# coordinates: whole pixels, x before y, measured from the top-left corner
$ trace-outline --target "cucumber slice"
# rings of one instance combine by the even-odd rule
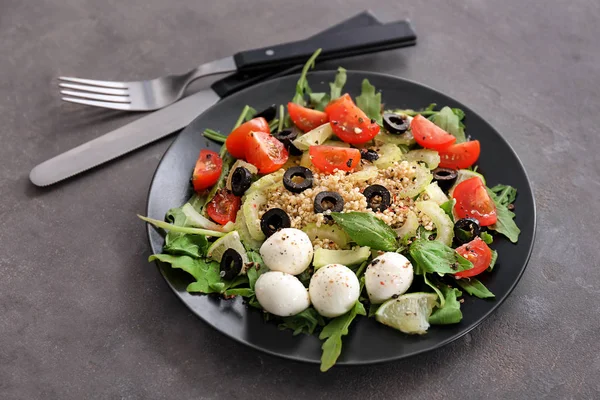
[[[379,169],[384,169],[390,167],[396,162],[401,161],[403,157],[402,150],[395,144],[387,143],[382,145],[379,149],[379,158],[372,163]]]
[[[332,136],[333,136],[333,132],[330,124],[328,122],[324,124],[295,139],[293,143],[297,148],[304,151],[308,150],[310,146],[318,145],[322,145],[326,141]]]
[[[448,246],[451,246],[454,234],[453,230],[454,226],[453,222],[440,206],[431,200],[419,201],[414,204],[416,208],[431,219],[436,228],[436,236],[435,240],[443,243]]]
[[[421,193],[431,182],[433,178],[432,173],[428,169],[421,165],[417,163],[413,163],[416,167],[416,174],[414,180],[397,193],[399,198],[413,198]]]
[[[249,261],[246,251],[241,241],[239,233],[237,231],[233,231],[218,239],[208,248],[207,253],[208,257],[215,261],[220,262],[225,251],[231,248],[238,252],[240,255],[244,264],[248,263]]]
[[[315,223],[310,223],[302,229],[310,238],[311,242],[318,238],[321,239],[328,239],[336,243],[340,249],[348,249],[348,243],[350,240],[348,236],[339,226],[335,225],[322,225],[318,228]]]
[[[429,199],[429,200],[433,201],[437,204],[440,205],[448,201],[448,197],[447,197],[439,186],[437,182],[431,182],[426,188],[424,192],[424,193],[428,195]]]
[[[377,144],[378,143],[400,145],[410,146],[416,143],[412,134],[410,131],[408,131],[400,135],[393,135],[383,131],[382,131],[374,138]]]
[[[356,172],[349,175],[345,178],[355,183],[364,182],[377,177],[378,173],[378,168],[374,166],[370,165],[365,165],[362,170]]]
[[[350,144],[337,140],[326,140],[322,145],[335,147],[350,148],[351,147]]]
[[[329,264],[341,264],[348,267],[358,265],[365,261],[371,256],[370,247],[364,246],[349,250],[340,250],[318,249],[314,251],[313,265],[315,269],[317,269]]]
[[[302,166],[310,169],[313,165],[308,151],[305,151],[302,155],[300,162],[300,166]]]
[[[247,250],[251,250],[258,251],[263,241],[259,241],[252,238],[248,229],[244,216],[243,209],[240,209],[237,214],[236,221],[234,225],[234,229],[238,232],[241,241]]]
[[[462,169],[457,171],[457,178],[454,184],[450,189],[448,193],[448,195],[451,199],[454,190],[458,184],[468,179],[475,177],[479,177],[482,181],[485,186],[486,182],[485,177],[481,174],[477,172],[471,170],[463,169]]]
[[[418,218],[415,212],[411,211],[408,211],[404,224],[399,228],[395,229],[398,236],[401,240],[416,237],[416,232],[419,226]]]
[[[248,196],[252,193],[258,191],[264,191],[270,187],[274,185],[282,182],[285,171],[282,168],[272,173],[265,175],[256,181],[250,186],[246,192],[246,196]]]
[[[260,241],[264,241],[266,238],[260,227],[259,208],[267,202],[267,198],[264,192],[259,190],[256,190],[251,193],[247,194],[242,206],[244,217],[249,234],[255,240]]]
[[[403,156],[403,160],[414,162],[424,162],[430,170],[437,168],[440,162],[440,157],[438,152],[434,150],[423,149],[419,149],[410,151]]]

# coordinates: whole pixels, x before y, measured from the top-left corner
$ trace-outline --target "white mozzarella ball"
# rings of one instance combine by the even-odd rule
[[[320,315],[331,318],[339,316],[349,311],[354,305],[358,299],[360,294],[360,285],[355,273],[345,266],[340,264],[329,264],[318,269],[312,276],[309,286],[309,292],[311,299],[313,305]]]
[[[307,309],[310,305],[309,295],[307,290],[297,277],[283,272],[275,271],[269,271],[261,275],[257,280],[255,286],[255,292],[257,300],[266,311],[278,316],[293,316]]]
[[[307,269],[311,262],[313,257],[313,248],[310,239],[306,233],[298,229],[290,228],[285,228],[271,235],[262,245],[260,249],[260,254],[266,266],[273,271],[279,271],[294,275],[298,275]]]
[[[407,258],[399,253],[389,252],[375,258],[368,266],[365,273],[365,284],[371,304],[380,304],[396,295],[400,295],[406,292],[412,283],[413,279],[413,266]]]

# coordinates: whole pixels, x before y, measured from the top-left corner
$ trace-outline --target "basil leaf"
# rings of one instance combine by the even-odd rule
[[[432,241],[424,239],[416,239],[410,246],[409,253],[415,262],[417,269],[417,274],[432,273],[447,274],[451,274],[473,268],[473,264],[469,261],[460,255],[453,249],[438,241]]]
[[[469,294],[477,297],[482,299],[489,298],[493,298],[496,296],[484,286],[485,285],[475,278],[471,278],[469,279],[460,279],[456,280],[456,283]]]
[[[331,214],[336,224],[340,226],[350,237],[354,242],[360,246],[367,246],[373,249],[385,251],[395,251],[397,247],[396,234],[394,230],[382,221],[370,213],[356,212],[340,213],[336,212]]]
[[[517,193],[516,189],[508,185],[503,185],[499,184],[489,189],[497,196],[498,202],[506,206],[507,206],[515,201]]]
[[[485,243],[489,245],[490,244],[493,242],[493,236],[487,232],[484,231],[480,233],[480,237]]]
[[[247,274],[249,283],[249,287],[254,290],[256,282],[259,276],[268,271],[268,269],[261,258],[260,254],[254,251],[248,251],[247,253],[249,260],[253,265],[248,269]]]
[[[183,255],[195,258],[205,257],[208,246],[208,242],[205,236],[201,235],[180,234],[176,237],[165,241],[165,245],[163,247],[163,252],[174,255]],[[173,233],[169,232],[168,236]]]
[[[309,308],[296,315],[283,318],[283,322],[278,325],[279,330],[288,329],[293,330],[293,336],[303,333],[310,335],[313,334],[317,327],[325,326],[325,322],[322,316],[313,308],[309,306]]]
[[[460,303],[457,299],[462,293],[461,291],[455,288],[449,288],[442,284],[441,289],[445,298],[445,302],[444,306],[436,309],[431,315],[428,320],[431,325],[439,325],[454,324],[460,322],[462,319],[462,313],[460,309]]]
[[[317,49],[309,59],[306,63],[303,68],[299,79],[296,85],[296,91],[294,97],[292,98],[292,102],[300,105],[305,106],[306,104],[304,97],[305,93],[310,95],[311,91],[306,78],[308,71],[315,66],[315,61],[318,56],[321,52],[321,49]]]
[[[361,95],[356,98],[356,105],[370,118],[375,120],[378,124],[382,124],[381,105],[381,93],[375,93],[376,90],[374,86],[369,83],[368,79],[364,79],[362,83]]]
[[[506,201],[507,197],[498,198],[494,192],[487,188],[489,194],[496,206],[497,222],[488,227],[507,237],[511,242],[515,243],[517,242],[520,231],[513,219],[514,219],[515,214],[508,209],[501,201]]]
[[[309,94],[310,103],[313,108],[317,110],[323,111],[326,105],[329,103],[330,99],[329,95],[325,93],[319,92],[321,93],[313,93]]]
[[[330,89],[330,100],[334,100],[341,96],[342,91],[347,79],[346,73],[346,69],[343,68],[339,66],[335,77],[334,82],[329,83]]]
[[[438,287],[442,285],[438,284],[437,284],[429,280],[426,273],[423,274],[424,283],[428,286],[433,289],[436,294],[437,294],[439,303],[440,303],[440,307],[444,307],[445,303],[445,298],[443,294]]]
[[[492,256],[489,267],[486,270],[486,271],[491,272],[493,269],[497,261],[498,255],[497,251],[492,249]]]
[[[456,137],[456,142],[461,143],[466,141],[466,137],[463,129],[460,125],[460,121],[459,117],[455,114],[451,108],[447,107],[443,107],[439,113],[435,114],[432,120],[435,124],[447,132],[451,134]]]
[[[367,315],[364,306],[358,300],[352,309],[347,313],[331,320],[323,329],[318,339],[325,340],[322,346],[323,353],[322,353],[320,370],[324,372],[330,369],[335,363],[341,353],[342,345],[342,336],[348,335],[348,328],[357,315]]]
[[[222,293],[227,287],[227,282],[223,281],[220,275],[220,270],[219,263],[212,261],[207,261],[200,259],[195,259],[188,256],[175,256],[167,254],[156,254],[149,257],[149,261],[157,260],[168,263],[174,268],[182,269],[187,272],[195,278],[196,282],[190,283],[187,288],[187,292],[214,293]]]

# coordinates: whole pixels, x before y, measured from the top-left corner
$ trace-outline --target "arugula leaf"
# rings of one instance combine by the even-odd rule
[[[254,296],[255,294],[253,290],[249,288],[232,288],[225,290],[224,294],[229,296],[233,296],[250,297]]]
[[[497,201],[506,206],[507,206],[515,201],[517,193],[516,189],[508,185],[503,185],[499,184],[489,189],[497,196]]]
[[[456,199],[453,198],[441,204],[440,206],[453,222],[455,222],[454,219],[453,210],[454,206],[456,203]]]
[[[462,295],[461,291],[455,288],[450,288],[442,284],[441,289],[445,298],[445,306],[436,309],[430,316],[428,320],[431,325],[439,325],[454,324],[460,322],[462,319],[462,313],[460,309],[460,303],[456,298]]]
[[[453,274],[457,272],[473,268],[472,263],[460,255],[453,249],[438,241],[432,241],[424,239],[416,239],[410,246],[409,251],[410,255],[416,263],[417,269],[416,273],[421,275],[425,273]]]
[[[396,234],[394,230],[382,221],[370,213],[354,212],[343,213],[335,212],[331,214],[336,224],[340,226],[350,237],[354,242],[360,246],[367,246],[373,249],[385,251],[395,251],[397,247]]]
[[[367,78],[362,81],[361,95],[356,98],[356,105],[370,118],[375,120],[378,124],[382,124],[381,105],[381,93],[375,93],[376,91],[375,87],[371,85]]]
[[[346,71],[347,70],[339,66],[335,77],[334,82],[329,83],[330,89],[330,100],[334,100],[341,96],[342,91],[347,79]]]
[[[460,279],[456,280],[456,283],[469,294],[477,297],[482,299],[489,298],[493,298],[496,296],[484,286],[485,285],[475,278],[471,278],[469,279]]]
[[[196,258],[205,257],[208,246],[208,241],[204,235],[198,235],[180,234],[176,237],[165,241],[165,245],[163,247],[163,252],[174,255],[184,255]],[[170,233],[166,236],[168,237]]]
[[[259,276],[268,271],[268,269],[264,263],[259,253],[254,251],[248,251],[247,253],[249,260],[253,265],[248,269],[247,274],[249,283],[249,287],[254,290],[256,282]]]
[[[329,103],[330,99],[329,95],[325,93],[321,92],[317,93],[310,93],[309,95],[310,103],[313,108],[317,110],[323,111],[326,105]]]
[[[305,93],[310,95],[311,91],[306,78],[308,71],[315,66],[315,61],[318,56],[321,52],[321,50],[319,47],[313,54],[306,63],[303,68],[299,79],[296,85],[296,92],[293,98],[292,97],[292,102],[300,105],[305,106],[306,104],[304,97]]]
[[[451,108],[452,112],[458,117],[459,121],[461,121],[465,118],[465,114],[463,110],[458,108]]]
[[[486,231],[482,231],[480,234],[480,238],[487,244],[489,245],[490,244],[493,242],[493,236],[487,232]]]
[[[460,121],[459,117],[455,114],[451,108],[447,107],[443,107],[439,113],[435,114],[433,118],[433,122],[442,129],[456,137],[456,143],[461,143],[466,141],[466,137],[463,129],[460,125]]]
[[[179,226],[162,221],[142,216],[138,214],[138,218],[153,225],[158,228],[173,232],[190,234],[203,235],[215,237],[220,237],[225,235],[225,233],[221,232],[204,229],[188,227],[183,226]]]
[[[489,267],[486,270],[486,271],[491,272],[493,269],[497,261],[498,255],[497,251],[492,249],[492,256]]]
[[[436,106],[437,106],[437,103],[430,103],[424,110],[425,112],[429,112],[434,111]]]
[[[507,195],[501,198],[497,197],[495,193],[488,188],[487,189],[490,196],[493,200],[496,206],[497,222],[488,227],[507,237],[512,243],[517,243],[520,230],[514,221],[515,214],[509,210],[505,204],[500,202],[509,199]]]
[[[428,286],[434,290],[438,297],[438,301],[440,302],[440,308],[444,307],[445,303],[445,298],[443,294],[435,283],[430,281],[427,277],[426,273],[423,274],[424,283]]]
[[[310,335],[314,333],[315,329],[325,325],[325,321],[321,315],[312,307],[310,307],[300,313],[293,316],[283,318],[283,322],[277,326],[280,330],[289,329],[293,330],[293,336],[303,333]]]
[[[323,353],[322,353],[320,370],[324,372],[330,369],[335,363],[341,353],[342,343],[342,336],[348,335],[348,328],[357,315],[361,315],[365,316],[366,312],[364,306],[358,300],[352,309],[347,313],[331,320],[323,329],[318,338],[325,341],[322,346]]]
[[[190,283],[187,288],[187,292],[214,293],[222,293],[227,286],[227,282],[223,281],[220,275],[220,268],[219,263],[212,261],[208,261],[201,259],[195,259],[188,256],[175,256],[167,254],[156,254],[149,257],[149,261],[157,260],[168,263],[174,268],[182,269],[187,272],[195,278],[196,282]]]

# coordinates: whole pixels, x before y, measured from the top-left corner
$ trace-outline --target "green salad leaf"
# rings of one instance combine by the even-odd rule
[[[445,303],[445,298],[443,294],[439,288],[440,285],[428,279],[427,274],[428,273],[424,273],[423,276],[424,283],[431,288],[432,288],[438,297],[438,300],[440,304],[440,307],[444,307]]]
[[[350,237],[354,242],[360,246],[367,246],[373,249],[385,251],[393,251],[397,250],[396,234],[394,230],[382,221],[370,213],[358,212],[341,213],[335,212],[331,214],[336,224],[340,226]]]
[[[255,294],[253,290],[249,288],[232,288],[225,290],[224,294],[229,296],[233,296],[250,297],[254,296]]]
[[[325,319],[312,307],[310,307],[300,313],[293,316],[282,318],[283,322],[278,325],[279,329],[292,329],[294,337],[295,336],[302,333],[310,335],[314,333],[317,328],[325,325]]]
[[[492,256],[490,264],[486,271],[491,272],[497,262],[498,255],[497,251],[492,249]]]
[[[346,69],[339,66],[335,77],[334,82],[329,83],[330,89],[330,97],[329,95],[330,100],[334,100],[341,96],[343,88],[347,80]]]
[[[377,123],[382,124],[381,105],[381,93],[376,93],[375,86],[371,85],[367,78],[362,81],[361,95],[356,98],[356,104],[369,118],[374,119]]]
[[[450,107],[443,107],[438,113],[434,115],[432,121],[438,126],[447,132],[451,134],[456,137],[456,143],[461,143],[466,141],[466,138],[464,130],[461,126],[459,117],[456,115]]]
[[[365,309],[362,303],[357,301],[352,309],[347,313],[331,320],[323,329],[318,338],[325,341],[322,346],[323,353],[322,353],[320,370],[324,372],[330,369],[335,363],[341,353],[342,345],[342,337],[348,334],[349,327],[357,315],[366,315]]]
[[[306,63],[303,68],[299,79],[296,85],[296,91],[294,97],[292,98],[292,102],[300,105],[305,106],[306,104],[304,97],[305,93],[310,95],[312,92],[309,85],[306,77],[310,69],[314,68],[316,59],[321,52],[321,49],[317,49],[309,59]]]
[[[460,309],[460,303],[457,298],[461,296],[462,292],[457,289],[443,285],[440,287],[445,299],[444,306],[440,307],[433,311],[428,320],[431,325],[439,325],[454,324],[460,322],[462,319],[462,313]]]
[[[319,92],[317,93],[310,93],[309,96],[310,103],[311,107],[317,110],[323,111],[326,105],[329,103],[330,99],[328,93]]]
[[[453,208],[456,203],[456,199],[453,198],[441,204],[440,206],[449,217],[454,222]]]
[[[157,227],[171,232],[191,234],[211,236],[214,237],[220,237],[225,235],[225,232],[214,231],[205,229],[180,226],[172,224],[162,221],[138,215],[139,218]]]
[[[508,185],[503,185],[499,184],[489,189],[496,195],[498,202],[506,206],[507,206],[515,201],[517,195],[517,191],[515,188]]]
[[[173,255],[184,255],[196,258],[205,257],[208,246],[208,241],[205,236],[201,235],[180,234],[176,237],[169,240],[165,239],[165,244],[163,247],[163,252]],[[166,237],[169,237],[170,232]]]
[[[459,121],[461,121],[465,118],[465,114],[463,110],[458,108],[451,108],[452,112],[458,117]]]
[[[227,282],[222,279],[220,275],[220,268],[219,263],[212,261],[208,261],[201,259],[197,259],[187,256],[175,256],[167,254],[156,254],[149,257],[149,261],[158,260],[170,264],[174,268],[182,269],[192,275],[196,281],[188,285],[187,292],[214,293],[222,293],[227,287]]]
[[[438,241],[432,241],[424,239],[417,239],[410,245],[409,252],[410,255],[416,263],[416,273],[421,275],[425,273],[453,274],[457,272],[473,268],[472,263],[460,255],[453,249]]]
[[[482,231],[480,234],[480,238],[487,244],[489,245],[490,244],[493,242],[493,236],[487,232],[486,231]]]
[[[520,230],[514,221],[515,214],[507,208],[506,201],[511,197],[507,194],[502,197],[498,197],[491,189],[487,189],[490,196],[493,200],[496,206],[497,222],[488,227],[507,237],[511,242],[516,243],[520,234]]]
[[[475,278],[468,279],[459,279],[455,282],[464,290],[471,295],[475,296],[482,299],[489,298],[493,298],[496,296],[484,286],[485,285]]]
[[[252,264],[248,270],[247,273],[249,283],[249,287],[254,290],[257,279],[261,275],[269,270],[264,263],[259,253],[255,251],[248,251],[247,254],[249,260]]]

